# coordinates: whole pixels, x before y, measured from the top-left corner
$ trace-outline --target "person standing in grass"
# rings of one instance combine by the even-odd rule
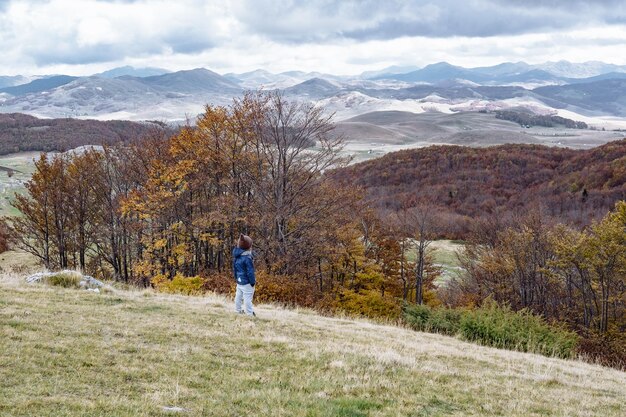
[[[244,313],[250,316],[256,316],[254,312],[252,302],[255,289],[256,281],[251,249],[252,247],[252,240],[249,236],[241,234],[239,238],[237,246],[233,250],[233,270],[235,279],[237,283],[235,301],[235,311],[238,313]],[[242,311],[242,301],[244,309]]]

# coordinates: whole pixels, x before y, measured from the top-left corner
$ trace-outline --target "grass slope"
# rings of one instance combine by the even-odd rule
[[[14,200],[15,193],[25,193],[24,183],[30,179],[35,170],[34,164],[34,160],[39,159],[40,152],[22,152],[13,154],[5,155],[0,156],[0,193],[0,216],[15,216],[21,213],[17,210],[9,204]],[[5,169],[9,169],[14,170],[13,176],[9,176]]]
[[[0,416],[52,415],[57,416],[144,416],[173,415],[163,407],[180,407],[179,415],[228,416],[254,415],[299,416],[455,416],[485,415],[530,416],[622,416],[626,411],[626,373],[597,366],[477,346],[446,337],[361,321],[322,317],[308,311],[288,310],[266,305],[258,308],[259,319],[253,320],[231,313],[230,301],[217,297],[191,297],[160,295],[147,291],[121,291],[105,294],[24,284],[17,277],[5,275],[0,280]]]

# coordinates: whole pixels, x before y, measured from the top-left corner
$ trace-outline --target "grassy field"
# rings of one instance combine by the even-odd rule
[[[435,264],[441,268],[442,274],[437,280],[438,283],[444,283],[450,279],[458,276],[463,270],[458,258],[458,254],[463,252],[464,245],[462,242],[443,239],[432,241],[427,248],[427,253],[432,256]],[[417,256],[416,249],[407,251],[407,259],[412,262],[415,262]]]
[[[463,243],[457,241],[447,240],[438,240],[432,242],[429,248],[431,251],[434,261],[442,270],[442,275],[439,281],[444,282],[451,278],[457,277],[463,270],[458,258],[458,254],[462,253],[464,247]]]
[[[0,171],[0,216],[10,216],[17,215],[19,212],[10,205],[15,193],[20,193],[24,191],[23,183],[30,179],[34,171],[34,166],[33,159],[39,158],[40,152],[24,152],[0,156],[0,167],[15,170],[11,178],[5,170]]]
[[[33,271],[37,271],[42,269],[43,265],[35,256],[20,250],[10,250],[12,251],[7,251],[0,254],[0,274],[5,273],[13,273],[24,274]]]
[[[529,128],[523,128],[517,123],[496,118],[494,114],[486,114],[473,111],[468,112],[464,111],[451,114],[438,112],[415,113],[406,111],[375,111],[337,122],[335,133],[346,138],[345,153],[354,156],[354,163],[376,158],[390,152],[439,144],[461,145],[476,147],[492,146],[513,143],[540,144],[550,146],[568,147],[576,149],[588,149],[605,143],[623,138],[623,132],[606,131],[586,129],[570,129],[562,127],[546,127],[536,126]]]
[[[5,274],[0,281],[0,416],[155,416],[176,414],[194,416],[536,416],[623,416],[626,412],[626,373],[593,365],[483,347],[439,335],[420,333],[389,325],[320,316],[305,310],[287,310],[273,306],[259,306],[257,320],[232,314],[230,301],[217,296],[189,297],[156,294],[150,291],[124,291],[119,289],[99,294],[23,283],[23,277]]]

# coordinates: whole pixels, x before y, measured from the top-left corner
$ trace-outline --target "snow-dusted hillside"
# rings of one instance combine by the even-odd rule
[[[174,72],[153,68],[120,67],[91,77],[74,78],[65,76],[41,77],[29,84],[26,78],[0,78],[8,83],[23,83],[18,87],[0,87],[0,113],[19,112],[44,117],[76,117],[80,118],[181,121],[194,118],[206,104],[224,105],[247,90],[280,89],[289,99],[311,101],[335,113],[338,121],[370,112],[396,110],[416,113],[433,112],[451,113],[469,111],[515,109],[543,114],[558,114],[596,126],[610,129],[626,127],[626,67],[596,62],[577,64],[563,61],[532,65],[521,62],[501,64],[489,67],[465,68],[443,63],[433,64],[421,69],[395,67],[354,76],[342,76],[313,72],[291,71],[275,74],[261,69],[244,73],[220,75],[204,68]],[[394,71],[410,71],[401,74]],[[588,76],[592,78],[571,78]]]

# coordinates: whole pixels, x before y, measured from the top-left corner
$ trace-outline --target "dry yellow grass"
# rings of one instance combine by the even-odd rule
[[[24,274],[30,271],[36,271],[41,269],[41,265],[36,257],[28,253],[18,250],[10,250],[12,251],[7,251],[0,254],[0,271],[4,273],[13,273]]]
[[[192,297],[157,294],[150,291],[117,291],[107,294],[24,284],[18,275],[6,275],[0,279],[0,415],[79,415],[102,416],[168,415],[263,416],[469,416],[473,415],[540,416],[623,416],[626,412],[626,373],[581,362],[563,360],[478,346],[454,339],[366,321],[320,316],[308,310],[290,310],[268,305],[258,307],[256,320],[232,314],[230,300],[218,296]]]

